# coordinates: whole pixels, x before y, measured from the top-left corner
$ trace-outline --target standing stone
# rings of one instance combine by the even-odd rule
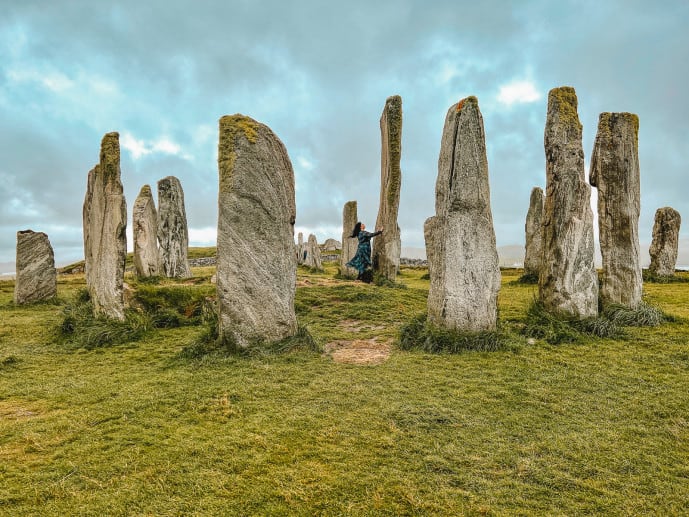
[[[296,214],[294,175],[291,163],[284,145],[268,127],[246,116],[238,114],[222,117],[219,122],[219,204],[217,266],[217,285],[219,312],[219,331],[221,339],[231,341],[244,348],[255,341],[275,341],[294,335],[297,329],[294,301],[296,286],[296,259],[294,251],[294,226]]]
[[[542,255],[542,223],[544,199],[543,192],[540,187],[534,187],[531,192],[529,208],[527,214],[525,225],[525,236],[526,242],[525,247],[524,270],[525,275],[538,277],[540,270]]]
[[[317,242],[316,236],[310,233],[307,243],[305,247],[306,253],[306,257],[304,263],[307,267],[314,268],[312,269],[322,270],[321,252]]]
[[[46,234],[41,232],[35,232],[31,230],[17,231],[16,266],[16,274],[14,296],[14,302],[18,305],[31,303],[54,298],[57,294],[57,275],[54,262],[54,255],[52,247]]]
[[[431,283],[428,300],[428,316],[430,322],[442,327],[464,331],[494,331],[497,324],[497,299],[501,278],[490,204],[489,180],[483,121],[476,97],[471,96],[452,106],[447,113],[441,141],[436,187],[435,216],[425,221],[424,230]]]
[[[341,250],[342,246],[340,242],[332,238],[327,238],[323,245],[323,250],[326,251],[334,251]]]
[[[397,220],[399,206],[401,183],[401,170],[400,166],[401,154],[402,119],[402,100],[400,96],[392,96],[387,99],[380,121],[382,147],[381,158],[381,184],[379,209],[375,229],[384,228],[383,233],[373,240],[372,249],[372,259],[373,269],[386,278],[394,282],[399,269],[401,249],[400,231]]]
[[[133,259],[136,273],[138,277],[149,277],[159,275],[159,254],[157,240],[157,215],[151,190],[150,185],[144,185],[141,189],[139,194],[133,206],[133,230],[134,250]]]
[[[187,259],[188,247],[188,230],[184,199],[184,195],[181,184],[175,176],[169,176],[158,181],[157,185],[158,191],[158,231],[157,235],[160,247],[159,253],[160,259],[160,270],[163,275],[170,278],[187,278],[193,276]]]
[[[342,252],[341,250],[340,268],[341,274],[347,278],[357,278],[359,272],[355,269],[347,266],[346,263],[352,259],[356,253],[358,245],[358,239],[355,237],[351,237],[352,232],[358,220],[357,209],[357,201],[349,201],[344,204],[343,213]]]
[[[680,213],[670,207],[663,207],[656,211],[652,237],[652,243],[649,250],[651,258],[651,263],[649,267],[649,271],[656,276],[673,276],[675,273],[676,263],[678,254],[679,234],[681,219]]]
[[[638,229],[638,222],[640,211],[640,174],[638,154],[638,116],[630,113],[601,113],[591,160],[590,175],[590,184],[598,189],[598,222],[603,271],[599,294],[603,304],[619,304],[635,309],[641,301],[642,283]]]
[[[126,204],[121,181],[119,135],[116,131],[105,135],[101,141],[100,162],[88,173],[88,181],[83,210],[85,273],[87,287],[94,309],[94,314],[120,320],[124,319],[123,283],[126,257]]]
[[[543,218],[543,260],[539,278],[539,296],[546,309],[552,312],[561,312],[580,318],[596,316],[598,312],[598,279],[594,264],[593,214],[590,205],[590,187],[585,181],[582,129],[577,112],[577,97],[574,89],[570,87],[560,87],[549,91],[547,117],[544,135],[546,163],[546,195]]]
[[[304,256],[305,248],[306,250],[302,232],[298,232],[298,242],[296,248],[297,264],[303,264],[305,258]]]

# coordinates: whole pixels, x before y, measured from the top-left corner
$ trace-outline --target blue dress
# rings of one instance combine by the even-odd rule
[[[358,247],[355,255],[350,261],[346,263],[346,266],[356,269],[360,275],[363,274],[366,269],[370,268],[372,264],[371,259],[371,244],[370,242],[372,238],[383,233],[380,231],[373,233],[361,230],[358,235]]]

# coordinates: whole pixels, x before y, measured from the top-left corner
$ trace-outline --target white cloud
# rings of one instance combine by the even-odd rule
[[[501,104],[511,105],[517,103],[531,103],[540,100],[542,96],[540,92],[538,92],[535,86],[531,81],[525,80],[520,80],[509,83],[500,87],[497,99]]]
[[[204,228],[189,228],[189,242],[190,246],[215,246],[217,241],[217,229],[214,227],[208,227]]]
[[[154,153],[159,153],[177,156],[180,156],[185,159],[191,159],[191,155],[181,152],[181,148],[179,145],[165,137],[161,137],[154,141],[147,141],[135,138],[130,132],[123,132],[120,138],[120,146],[130,152],[133,159],[137,160],[142,157]]]

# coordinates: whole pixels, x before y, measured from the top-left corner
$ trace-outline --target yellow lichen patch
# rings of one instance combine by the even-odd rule
[[[575,125],[581,130],[582,126],[579,119],[577,110],[578,102],[574,87],[564,86],[550,90],[549,94],[548,105],[555,105],[560,117],[560,121],[567,125]]]
[[[460,112],[465,105],[465,104],[469,103],[478,106],[478,100],[476,96],[469,96],[459,101],[457,105],[457,112]]]
[[[234,140],[234,137],[241,132],[250,143],[255,143],[257,138],[259,125],[256,121],[249,117],[241,114],[221,116],[220,123],[220,132],[230,137]]]
[[[251,144],[255,144],[258,136],[259,123],[249,117],[239,114],[222,116],[219,121],[219,135],[218,162],[220,178],[220,183],[219,187],[221,192],[228,192],[231,190],[234,167],[234,163],[236,158],[236,138],[241,135]]]
[[[148,185],[144,185],[140,190],[139,196],[150,196],[151,194],[151,187]]]

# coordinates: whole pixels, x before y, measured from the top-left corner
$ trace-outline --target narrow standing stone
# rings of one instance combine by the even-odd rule
[[[543,218],[543,259],[539,280],[539,296],[546,309],[552,312],[561,312],[580,318],[596,316],[598,312],[598,279],[594,264],[593,214],[590,205],[590,187],[585,181],[582,129],[577,112],[577,97],[574,89],[570,87],[560,87],[549,91],[547,116],[544,135],[544,142],[546,161],[546,195]]]
[[[158,275],[160,261],[157,240],[157,214],[150,186],[145,184],[141,189],[133,207],[133,231],[134,249],[133,260],[137,276],[144,278]]]
[[[394,281],[399,270],[401,247],[400,231],[397,220],[398,216],[401,184],[401,170],[400,166],[401,154],[402,119],[402,100],[400,96],[392,96],[387,99],[380,121],[382,147],[381,156],[381,185],[379,210],[376,222],[376,229],[384,228],[383,233],[373,240],[372,249],[372,259],[373,269],[389,280]]]
[[[315,235],[310,234],[305,248],[306,250],[306,257],[304,263],[307,267],[314,268],[312,269],[322,270],[321,252]]]
[[[296,259],[294,251],[294,227],[296,211],[293,169],[284,145],[268,127],[248,117],[237,114],[222,117],[219,122],[219,202],[217,268],[217,283],[220,338],[244,347],[255,341],[275,341],[294,335],[297,330],[294,299],[296,288]]]
[[[630,113],[601,113],[591,160],[590,175],[590,184],[598,189],[598,222],[603,271],[600,294],[603,304],[620,304],[634,309],[638,307],[642,294],[642,276],[639,252],[638,221],[640,212],[640,174],[638,154],[638,116]]]
[[[183,189],[178,179],[172,175],[158,181],[157,185],[158,191],[158,233],[160,264],[160,269],[164,276],[171,278],[187,278],[193,276],[188,262],[188,231]]]
[[[94,309],[94,314],[120,320],[124,319],[123,283],[126,257],[126,204],[121,181],[119,135],[116,131],[105,135],[101,141],[100,162],[88,174],[87,190],[83,208],[85,267],[86,283]]]
[[[444,126],[438,163],[438,175],[436,185],[436,215],[425,222],[424,230],[431,281],[428,302],[429,321],[439,326],[462,331],[494,331],[497,324],[497,299],[501,278],[490,204],[489,181],[483,122],[476,97],[468,97],[449,109]]]
[[[542,256],[542,224],[544,200],[543,191],[540,187],[534,187],[531,192],[529,208],[527,214],[525,225],[525,234],[526,242],[525,247],[524,270],[524,274],[527,275],[538,277],[540,271]]]
[[[302,232],[298,232],[298,240],[296,248],[297,264],[303,264],[305,259],[304,255],[305,249],[305,245]]]
[[[649,271],[656,276],[673,276],[675,272],[678,253],[679,237],[679,233],[681,222],[681,217],[679,212],[670,207],[658,208],[655,214],[655,218],[652,236],[652,243],[649,250],[651,258],[651,263],[649,267]]]
[[[53,250],[47,235],[41,232],[35,232],[31,230],[17,231],[16,264],[16,274],[14,294],[14,302],[18,305],[31,303],[51,299],[57,295],[57,275],[55,267]]]
[[[357,201],[347,201],[343,208],[343,220],[342,243],[342,247],[340,259],[340,270],[342,275],[347,278],[357,278],[359,272],[355,269],[345,265],[352,259],[356,253],[358,245],[358,239],[355,237],[351,237],[352,232],[358,220],[357,209]]]

